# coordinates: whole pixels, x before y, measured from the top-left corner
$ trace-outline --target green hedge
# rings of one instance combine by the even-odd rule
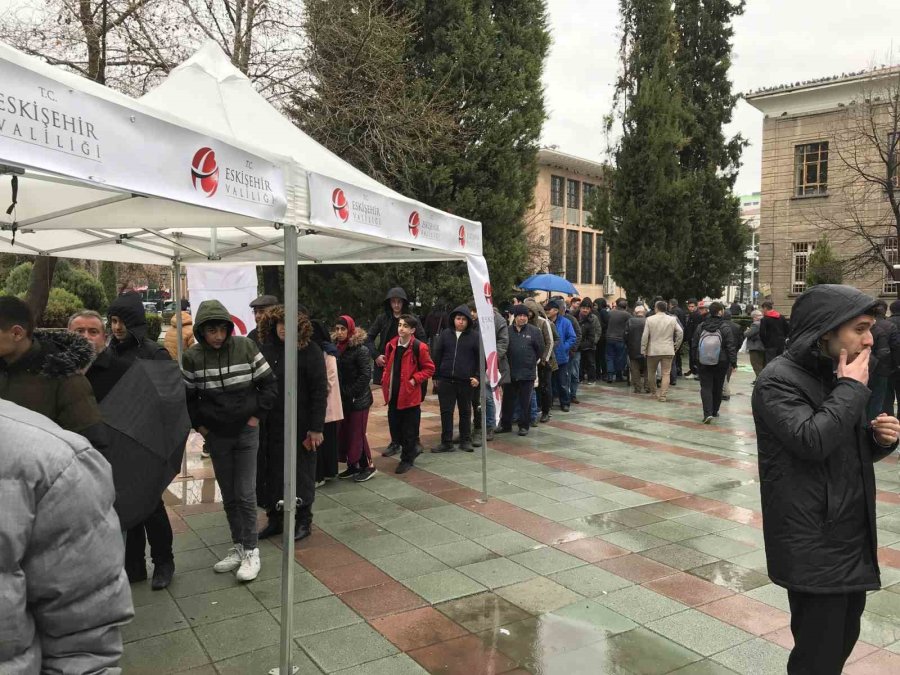
[[[40,326],[50,328],[66,328],[68,324],[68,320],[71,315],[80,310],[85,308],[83,303],[79,297],[61,288],[52,288],[50,291],[47,305]]]
[[[157,314],[153,313],[154,314],[147,313],[145,316],[148,329],[147,332],[147,338],[153,341],[157,341],[162,331],[161,317]]]

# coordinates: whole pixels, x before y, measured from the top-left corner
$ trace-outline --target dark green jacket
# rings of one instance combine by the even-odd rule
[[[264,418],[277,399],[278,387],[274,374],[255,343],[250,339],[232,334],[234,325],[229,312],[219,301],[213,300],[201,303],[194,321],[194,331],[197,341],[183,355],[183,373],[187,391],[188,408],[193,428],[204,426],[218,435],[232,436],[239,433],[251,417]],[[215,349],[207,344],[203,335],[203,325],[212,321],[226,322],[228,329],[228,337],[220,349]]]

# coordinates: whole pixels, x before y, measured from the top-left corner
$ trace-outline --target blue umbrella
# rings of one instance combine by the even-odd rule
[[[524,290],[555,292],[563,293],[569,295],[579,295],[578,291],[571,282],[560,276],[547,273],[533,275],[517,285]]]

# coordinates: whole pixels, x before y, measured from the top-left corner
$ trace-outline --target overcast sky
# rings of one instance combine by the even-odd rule
[[[733,81],[736,92],[859,70],[887,61],[893,46],[900,57],[900,25],[897,20],[898,0],[748,0],[745,14],[735,21]],[[599,161],[605,157],[606,143],[602,133],[602,117],[609,112],[617,66],[617,0],[547,0],[554,41],[545,70],[546,101],[549,115],[542,138],[543,145],[559,145],[559,150]],[[741,132],[750,141],[736,188],[740,194],[759,191],[762,114],[742,101],[737,106],[731,133]]]

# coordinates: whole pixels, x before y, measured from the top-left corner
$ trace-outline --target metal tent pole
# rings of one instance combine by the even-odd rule
[[[296,673],[298,668],[292,666],[294,540],[293,542],[296,505],[297,425],[297,331],[298,295],[298,233],[296,227],[285,225],[284,230],[284,249],[285,253],[284,272],[285,339],[284,462],[284,487],[283,491],[284,507],[283,529],[281,630],[280,641],[280,668],[276,671],[282,675]]]
[[[183,324],[180,307],[181,299],[181,265],[179,256],[173,259],[173,297],[175,305],[176,316],[177,344],[177,350],[176,355],[179,368],[181,368],[183,363],[183,345],[182,334]],[[186,447],[183,456],[180,476],[182,479],[182,504],[186,504],[186,495],[187,489],[186,484],[188,476],[187,467],[187,453]]]
[[[485,361],[484,346],[479,334],[480,368],[480,381],[482,402],[481,411],[482,445],[482,484],[483,488],[482,501],[487,503],[488,497],[487,452],[488,448],[486,418],[486,396],[491,396],[486,378],[486,368]]]

